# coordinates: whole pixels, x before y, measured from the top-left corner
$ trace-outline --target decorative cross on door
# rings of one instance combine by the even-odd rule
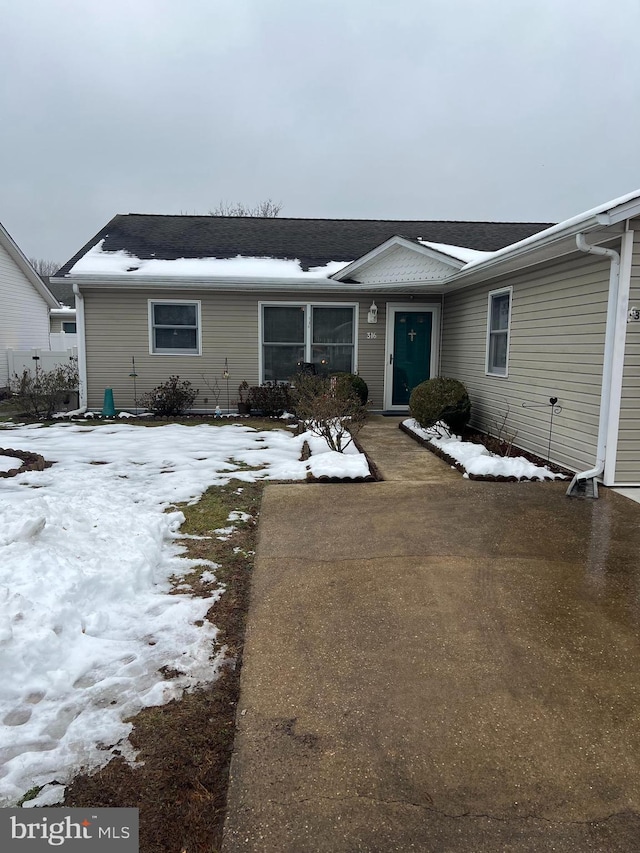
[[[412,329],[408,334],[408,335],[410,338],[412,343],[413,343],[414,339],[417,334],[417,332],[416,331]]]

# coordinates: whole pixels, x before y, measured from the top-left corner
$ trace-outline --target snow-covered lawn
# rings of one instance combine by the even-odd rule
[[[37,453],[56,464],[42,472],[28,472],[0,482],[0,805],[12,804],[32,786],[68,782],[78,769],[102,766],[110,757],[114,744],[127,755],[128,718],[145,706],[164,703],[193,685],[214,679],[221,659],[210,659],[217,629],[203,618],[222,592],[215,582],[215,564],[204,575],[212,587],[208,598],[172,593],[171,577],[183,577],[194,565],[182,553],[180,528],[185,516],[178,510],[165,511],[180,502],[195,502],[209,486],[236,479],[304,479],[310,469],[316,476],[364,477],[370,473],[364,457],[356,452],[346,455],[329,452],[314,435],[294,436],[287,430],[257,431],[245,425],[145,427],[115,423],[111,425],[62,424],[47,428],[24,426],[0,430],[0,445]],[[56,802],[62,793],[60,785],[46,788],[30,805]],[[157,670],[166,665],[182,674],[168,681]],[[305,438],[314,454],[306,463],[299,460]],[[1,458],[0,471],[21,466],[21,461]],[[231,516],[231,525],[244,519]]]
[[[424,439],[463,466],[465,470],[464,476],[475,475],[475,476],[514,477],[520,479],[563,479],[563,475],[551,472],[549,468],[537,466],[523,457],[503,457],[492,453],[481,444],[463,441],[457,436],[450,436],[445,428],[438,424],[429,429],[422,428],[415,419],[408,419],[402,423],[410,432]]]
[[[18,469],[22,466],[24,460],[13,457],[6,455],[0,455],[0,472],[7,472]]]

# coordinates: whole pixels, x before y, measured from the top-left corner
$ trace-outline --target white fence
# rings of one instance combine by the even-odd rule
[[[49,371],[62,364],[67,364],[73,359],[77,359],[77,347],[72,347],[65,350],[52,351],[37,349],[22,351],[7,350],[8,372],[10,381],[16,374],[21,376],[24,370],[35,372],[36,368],[45,371]]]
[[[52,351],[63,351],[72,348],[77,347],[78,339],[77,334],[61,332],[56,333],[50,333],[50,347]]]

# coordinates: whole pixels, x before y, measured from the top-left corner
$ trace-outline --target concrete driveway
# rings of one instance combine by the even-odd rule
[[[266,488],[248,629],[224,850],[267,853],[427,851],[568,851],[637,851],[640,847],[640,560],[640,506],[607,490],[598,501],[565,498],[563,484],[485,483],[466,481],[422,448],[428,470],[389,462],[395,437],[373,431],[364,443],[390,479],[382,483],[354,485],[276,485]],[[418,452],[398,430],[398,455]]]

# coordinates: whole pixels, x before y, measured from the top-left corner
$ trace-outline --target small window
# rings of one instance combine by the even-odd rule
[[[149,302],[151,350],[155,354],[200,355],[200,302]]]
[[[511,301],[512,288],[504,290],[491,292],[489,296],[488,313],[487,356],[486,371],[488,375],[507,376]]]
[[[62,321],[62,331],[66,334],[77,334],[77,329],[76,322],[68,321]]]

